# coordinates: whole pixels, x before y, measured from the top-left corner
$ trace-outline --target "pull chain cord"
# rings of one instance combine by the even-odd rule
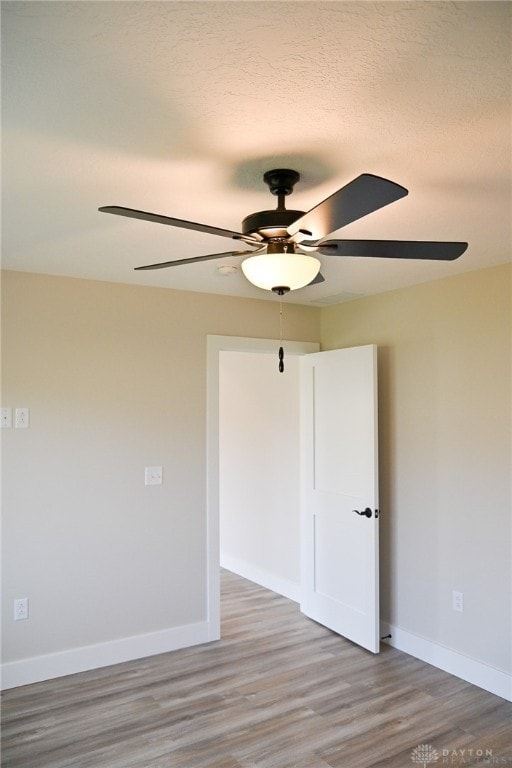
[[[282,344],[282,340],[283,336],[282,329],[283,314],[282,309],[282,301],[280,300],[279,306],[280,328],[280,336],[279,359],[279,372],[282,373],[284,372],[284,350]]]
[[[282,345],[283,337],[282,327],[283,325],[283,319],[282,300],[280,297],[279,306],[280,330],[279,364],[279,372],[282,373],[284,372],[284,350]],[[272,288],[272,291],[281,297],[289,292],[290,288],[285,286],[277,286]]]

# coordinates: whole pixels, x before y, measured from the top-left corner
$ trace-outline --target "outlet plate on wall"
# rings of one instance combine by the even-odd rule
[[[28,598],[14,599],[14,621],[24,620],[28,619]]]
[[[456,591],[454,590],[452,593],[452,606],[454,611],[460,612],[464,612],[464,596],[462,592]]]

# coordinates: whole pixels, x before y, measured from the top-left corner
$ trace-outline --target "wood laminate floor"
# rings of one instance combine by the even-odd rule
[[[512,704],[385,645],[376,657],[300,615],[297,604],[225,571],[222,576],[223,604],[222,639],[217,642],[6,691],[3,696],[2,768],[353,768],[395,768],[436,765],[512,765]]]

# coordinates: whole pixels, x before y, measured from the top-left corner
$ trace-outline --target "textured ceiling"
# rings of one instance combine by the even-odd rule
[[[338,237],[469,241],[469,250],[456,262],[444,263],[321,257],[325,283],[294,292],[285,300],[304,303],[375,293],[502,263],[511,259],[511,74],[512,3],[506,2],[148,2],[2,2],[2,260],[4,268],[276,300],[273,295],[248,285],[240,269],[228,278],[215,269],[225,263],[241,264],[238,257],[143,273],[132,271],[138,265],[230,250],[231,240],[96,212],[99,205],[122,205],[235,230],[250,212],[276,207],[262,180],[264,170],[291,166],[303,176],[287,206],[305,211],[363,172],[384,176],[408,188],[409,196],[344,228]]]

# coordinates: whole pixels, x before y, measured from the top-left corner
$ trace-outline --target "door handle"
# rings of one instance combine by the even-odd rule
[[[372,510],[368,507],[366,507],[363,511],[355,510],[353,510],[353,512],[361,516],[367,516],[365,517],[370,518],[374,515],[373,514]],[[378,510],[375,510],[375,517],[378,518],[379,514]]]

